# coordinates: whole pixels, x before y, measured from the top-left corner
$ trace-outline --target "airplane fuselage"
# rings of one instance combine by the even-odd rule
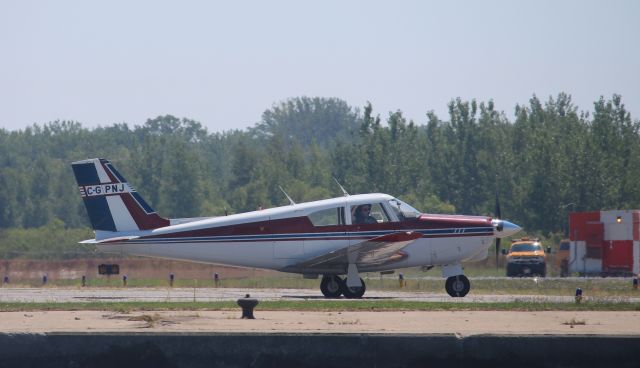
[[[508,236],[520,230],[518,226],[507,221],[480,216],[436,215],[423,214],[408,204],[387,194],[364,194],[349,196],[343,188],[344,197],[297,204],[287,195],[292,205],[222,217],[182,219],[169,219],[159,216],[107,159],[96,158],[72,162],[72,168],[96,237],[81,243],[95,244],[99,250],[107,252],[267,269],[303,274],[307,277],[323,276],[319,287],[325,297],[361,298],[366,290],[365,281],[359,276],[361,272],[384,271],[415,266],[442,266],[442,275],[446,278],[445,289],[452,297],[464,297],[470,289],[470,283],[463,273],[461,262],[484,259],[493,239]],[[496,199],[496,214],[499,215],[499,205]]]
[[[382,264],[369,265],[361,264],[358,269],[364,272],[382,271],[406,267],[440,265],[463,261],[484,259],[495,236],[491,218],[480,216],[432,215],[421,214],[412,218],[403,218],[390,207],[389,202],[395,198],[384,194],[366,194],[306,203],[228,216],[212,218],[165,227],[140,233],[136,239],[96,244],[100,251],[220,264],[261,268],[308,274],[344,274],[346,269],[298,269],[294,266],[301,261],[353,245],[382,235],[400,232],[416,232],[423,235],[402,249],[395,258]],[[357,224],[351,215],[352,207],[364,204],[377,204],[379,220],[374,223]],[[312,219],[315,213],[330,213],[336,210],[336,224],[314,224]],[[98,234],[108,238],[110,234]]]

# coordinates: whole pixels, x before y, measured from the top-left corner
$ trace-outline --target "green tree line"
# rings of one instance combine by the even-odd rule
[[[424,123],[409,122],[399,110],[381,117],[369,103],[361,108],[352,107],[340,99],[299,97],[276,104],[264,112],[259,123],[249,129],[210,133],[198,121],[166,115],[150,119],[141,125],[116,124],[89,129],[77,122],[55,121],[15,131],[0,129],[0,250],[14,247],[16,234],[33,229],[40,232],[88,228],[89,224],[69,163],[84,158],[103,157],[109,159],[129,181],[161,215],[172,218],[221,215],[288,204],[280,186],[298,203],[341,195],[334,177],[351,193],[382,192],[400,197],[425,212],[492,215],[496,190],[500,197],[504,217],[524,226],[527,231],[543,234],[560,233],[565,229],[568,211],[640,208],[640,122],[631,118],[619,95],[597,100],[590,111],[580,111],[568,94],[561,93],[544,101],[533,95],[527,105],[515,105],[515,118],[511,120],[490,101],[483,102],[454,99],[448,105],[448,118],[426,111]]]

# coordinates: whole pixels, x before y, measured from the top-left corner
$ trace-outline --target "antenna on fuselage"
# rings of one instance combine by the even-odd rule
[[[335,177],[333,178],[334,180],[340,188],[343,193],[343,194],[345,197],[349,196],[349,194],[344,188],[338,181]]]
[[[281,186],[278,186],[279,188],[287,198],[290,202],[290,205],[294,205],[296,204],[292,199],[284,190]]]

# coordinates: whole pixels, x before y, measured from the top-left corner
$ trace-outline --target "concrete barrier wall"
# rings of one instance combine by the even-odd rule
[[[76,334],[52,333],[48,334],[0,334],[0,367],[99,367],[120,368],[132,366],[161,368],[166,367],[421,367],[562,367],[640,367],[640,336],[509,336],[481,335],[461,338],[451,335],[321,334],[141,334]]]

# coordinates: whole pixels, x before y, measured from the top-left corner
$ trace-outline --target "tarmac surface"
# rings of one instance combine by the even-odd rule
[[[254,311],[255,319],[241,319],[241,308],[220,311],[198,310],[155,310],[115,311],[85,310],[0,312],[0,367],[111,367],[115,366],[194,367],[222,366],[227,367],[372,367],[518,367],[636,367],[640,357],[640,311],[416,311],[269,311],[258,305]],[[212,301],[234,301],[248,294],[260,300],[325,300],[318,290],[302,289],[182,288],[62,288],[58,287],[24,288],[0,287],[0,302],[35,302]],[[452,298],[445,294],[419,292],[369,290],[364,300],[406,300],[432,302],[483,303],[505,301],[558,302],[575,303],[573,296],[497,295],[469,295],[464,298]],[[609,298],[627,302],[637,302],[638,298]],[[585,297],[584,302],[607,299]]]
[[[610,312],[575,311],[512,312],[498,311],[393,311],[377,312],[269,311],[260,309],[259,304],[255,310],[256,320],[240,320],[240,308],[236,311],[138,311],[134,312],[70,311],[0,312],[0,333],[119,332],[195,332],[200,333],[223,332],[276,333],[353,333],[454,334],[461,336],[484,334],[535,335],[613,335],[640,336],[640,311]],[[271,300],[325,300],[318,291],[306,289],[168,288],[45,288],[0,288],[0,302],[93,302],[154,301],[234,301],[248,294],[260,301]],[[440,302],[477,303],[518,301],[574,302],[573,297],[561,296],[493,295],[469,295],[464,298],[452,298],[445,294],[372,290],[367,292],[365,300],[380,300],[391,299]],[[637,302],[636,298],[624,301]]]
[[[234,301],[248,294],[253,298],[260,300],[315,300],[331,302],[336,299],[324,299],[319,290],[307,289],[258,289],[236,288],[84,288],[77,287],[73,288],[47,287],[39,288],[20,288],[6,287],[0,289],[0,302],[26,302],[35,303],[58,302],[89,302],[93,301],[108,302],[123,302],[132,301],[183,302],[194,301],[199,302]],[[570,303],[574,302],[574,296],[507,295],[474,294],[472,292],[463,298],[452,298],[444,293],[435,293],[404,291],[368,290],[362,300],[392,300],[438,302],[477,303],[508,302],[518,301]],[[582,299],[586,302],[590,300],[605,301],[609,300],[640,303],[640,298],[634,297],[591,297],[586,296]]]

